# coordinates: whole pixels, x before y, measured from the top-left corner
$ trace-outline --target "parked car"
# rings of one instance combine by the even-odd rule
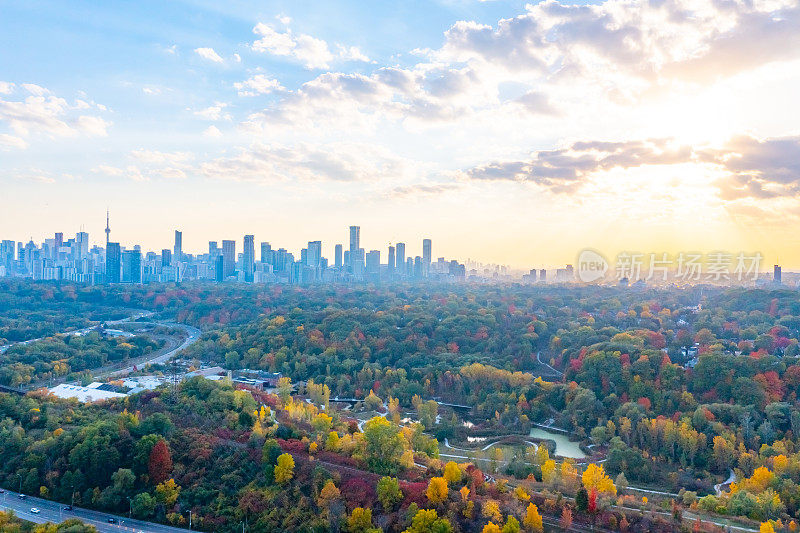
[[[107,522],[111,524],[115,524],[117,523],[117,519],[115,518],[108,518]]]
[[[70,505],[63,507],[64,512],[65,511],[73,511],[73,507]]]
[[[30,509],[30,512],[34,514],[39,514],[40,512],[40,510],[38,508],[34,507]]]

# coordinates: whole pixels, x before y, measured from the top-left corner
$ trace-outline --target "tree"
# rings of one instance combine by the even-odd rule
[[[439,518],[435,509],[427,510],[423,509],[417,511],[412,520],[412,525],[403,532],[406,533],[452,533],[453,529],[449,521],[444,518]]]
[[[590,463],[583,473],[582,478],[583,486],[588,490],[595,488],[599,492],[603,492],[614,495],[616,494],[616,488],[612,480],[606,474],[604,468],[593,463]]]
[[[444,471],[444,477],[448,484],[454,484],[461,480],[462,474],[460,469],[456,463],[450,460],[445,466]]]
[[[575,498],[576,508],[580,511],[586,511],[588,508],[588,493],[585,487],[581,486],[578,490]]]
[[[507,518],[506,522],[502,529],[502,533],[520,533],[521,529],[519,522],[514,516],[510,515]]]
[[[157,501],[148,493],[144,492],[138,494],[132,498],[131,505],[131,510],[134,516],[144,519],[150,518],[154,512]]]
[[[442,477],[434,477],[430,479],[426,492],[428,499],[432,504],[437,505],[445,501],[448,495],[448,488],[447,481]]]
[[[762,522],[759,529],[759,533],[775,533],[775,532],[774,528],[771,522]]]
[[[165,440],[161,438],[151,450],[148,465],[148,471],[151,483],[157,485],[167,480],[169,477],[173,467],[170,451]]]
[[[377,488],[377,496],[383,507],[387,511],[393,510],[394,506],[403,499],[403,494],[397,478],[385,476],[378,481]]]
[[[490,522],[483,527],[482,532],[483,533],[501,533],[501,530],[499,526],[494,523],[490,521]]]
[[[543,533],[543,522],[542,517],[538,510],[538,508],[534,503],[529,503],[523,521],[524,526],[531,532],[536,533]]]
[[[177,500],[181,490],[181,487],[175,483],[174,479],[170,479],[157,485],[155,490],[156,494],[156,500],[168,508],[173,506]]]
[[[355,507],[347,520],[347,529],[349,533],[367,533],[380,532],[381,530],[373,527],[372,520],[372,510],[359,507]]]
[[[374,417],[365,424],[364,428],[365,450],[365,458],[370,469],[380,474],[396,474],[400,469],[399,461],[406,445],[403,435],[399,427],[383,417]]]
[[[295,462],[291,454],[287,453],[284,453],[277,457],[277,464],[274,471],[275,482],[281,484],[288,482],[293,478]]]
[[[573,519],[572,512],[570,508],[565,506],[562,511],[560,521],[560,525],[563,530],[567,531],[571,528]]]
[[[554,460],[548,458],[541,466],[542,480],[546,485],[551,485],[555,482],[556,476],[556,464]]]

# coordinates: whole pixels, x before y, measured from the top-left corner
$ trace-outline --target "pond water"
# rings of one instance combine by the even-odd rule
[[[555,455],[577,459],[585,458],[586,454],[581,450],[577,442],[570,441],[567,435],[562,434],[535,427],[530,432],[529,436],[533,438],[551,440],[555,442]]]

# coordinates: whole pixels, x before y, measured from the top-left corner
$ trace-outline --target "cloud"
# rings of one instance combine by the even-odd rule
[[[269,94],[273,92],[284,90],[284,88],[276,79],[270,78],[262,74],[257,74],[242,82],[238,82],[234,83],[234,88],[236,88],[240,96],[255,96],[261,94]]]
[[[14,89],[14,84],[10,82],[8,82],[0,81],[0,94],[4,94],[7,95],[12,93]]]
[[[7,150],[13,148],[22,149],[27,148],[28,144],[25,140],[19,137],[7,134],[0,134],[0,149],[4,149]]]
[[[223,111],[229,104],[221,102],[216,102],[215,104],[206,108],[200,110],[194,111],[195,115],[207,120],[215,121],[218,120],[231,120],[231,115]]]
[[[213,48],[207,47],[203,47],[201,48],[195,48],[194,52],[204,59],[217,63],[224,63],[223,59]]]
[[[203,131],[203,136],[209,138],[219,138],[223,135],[221,131],[215,126],[211,125]]]
[[[746,198],[758,198],[762,199],[800,196],[800,136],[759,139],[745,134],[731,138],[720,146],[684,146],[673,139],[650,139],[615,142],[599,141],[585,141],[575,142],[564,148],[534,152],[529,158],[500,160],[466,169],[458,174],[462,179],[481,181],[511,181],[538,185],[556,192],[573,191],[600,174],[615,169],[627,169],[648,166],[680,165],[690,163],[717,171],[721,176],[716,182],[723,200],[734,200]]]
[[[38,85],[25,83],[21,85],[29,95],[20,100],[15,100],[0,98],[0,133],[3,137],[4,146],[22,148],[27,146],[27,139],[39,134],[50,138],[82,136],[105,136],[111,123],[100,116],[86,114],[86,111],[106,111],[104,106],[78,99],[71,104],[65,99],[52,94],[49,90]],[[3,126],[9,129],[11,133],[2,133]],[[9,83],[5,88],[14,88]]]
[[[204,162],[199,167],[199,172],[210,178],[243,181],[265,182],[276,181],[297,181],[369,182],[392,178],[400,179],[410,171],[408,162],[379,147],[356,143],[335,143],[323,145],[300,143],[290,146],[279,144],[259,144],[241,150],[237,155],[230,157],[223,157]]]
[[[194,154],[187,152],[164,152],[153,150],[140,149],[130,152],[131,157],[143,163],[148,164],[160,165],[167,164],[175,165],[184,164],[194,159]]]
[[[253,29],[254,34],[261,36],[251,44],[251,48],[255,51],[290,58],[302,64],[308,69],[321,69],[330,68],[330,63],[335,60],[346,61],[361,61],[366,62],[370,59],[356,47],[346,47],[342,45],[337,45],[337,53],[332,52],[327,42],[307,34],[295,34],[288,28],[284,31],[280,31],[265,23],[258,23]]]
[[[417,199],[423,197],[430,197],[437,196],[451,192],[457,191],[461,188],[461,184],[455,183],[432,183],[426,184],[415,184],[404,186],[399,186],[391,189],[384,194],[384,197],[391,199],[408,199],[406,198]]]

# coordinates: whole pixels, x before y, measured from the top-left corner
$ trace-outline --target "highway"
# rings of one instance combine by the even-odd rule
[[[186,332],[187,336],[181,345],[174,349],[161,355],[142,361],[140,361],[136,364],[137,368],[142,368],[148,364],[162,364],[168,361],[180,352],[197,341],[200,337],[202,333],[199,329],[185,324],[170,322],[154,323],[156,325],[182,328]],[[125,368],[102,374],[97,375],[95,378],[114,377],[131,373],[133,370],[134,364]]]
[[[6,490],[0,497],[0,509],[5,511],[11,510],[21,519],[40,524],[50,522],[57,524],[71,518],[77,518],[86,524],[94,526],[100,533],[119,533],[125,531],[147,533],[184,533],[188,530],[128,518],[121,516],[75,507],[73,511],[63,511],[64,504],[29,496],[23,500],[19,498],[17,493]],[[41,513],[35,514],[30,512],[32,508],[38,508]],[[109,518],[115,519],[117,523],[112,524],[108,522]]]

